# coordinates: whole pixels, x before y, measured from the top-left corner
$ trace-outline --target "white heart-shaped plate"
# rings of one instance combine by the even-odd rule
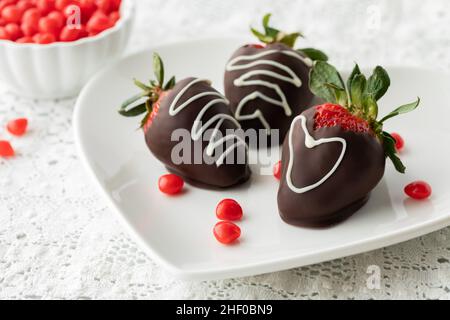
[[[407,68],[388,68],[393,84],[381,103],[381,113],[384,114],[401,104],[412,101],[419,95],[422,99],[421,107],[414,112],[389,121],[387,129],[401,133],[407,143],[402,157],[408,168],[407,174],[401,175],[388,163],[385,178],[374,191],[371,199],[365,207],[347,221],[330,229],[316,230],[294,227],[282,222],[278,214],[276,198],[278,183],[272,176],[254,175],[249,183],[236,189],[225,191],[208,191],[188,186],[184,195],[169,198],[158,192],[157,179],[167,171],[148,151],[141,131],[137,129],[139,119],[125,119],[116,112],[122,101],[138,91],[131,82],[133,78],[145,80],[152,77],[152,49],[127,57],[95,76],[80,94],[74,113],[74,124],[77,144],[81,158],[104,194],[135,238],[152,258],[158,261],[177,277],[202,280],[246,276],[282,270],[364,252],[408,240],[450,225],[450,150],[447,145],[450,140],[450,109],[447,105],[450,100],[450,76],[437,72]],[[154,49],[164,58],[167,75],[176,75],[178,80],[188,76],[210,78],[217,89],[222,89],[224,67],[231,53],[243,43],[233,39],[214,39],[167,45]],[[212,229],[216,222],[215,207],[222,198],[233,198],[240,202],[245,212],[245,218],[239,224],[242,229],[242,237],[238,244],[230,246],[220,245],[213,236]],[[429,200],[418,202],[405,197],[403,189],[406,184],[417,179],[427,180],[435,191]]]

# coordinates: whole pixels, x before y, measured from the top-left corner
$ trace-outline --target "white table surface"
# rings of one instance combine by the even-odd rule
[[[249,299],[318,299],[415,298],[450,299],[450,227],[405,243],[356,256],[287,271],[252,277],[220,281],[190,282],[176,280],[148,258],[129,237],[87,175],[76,154],[71,123],[74,99],[59,101],[34,101],[6,91],[0,87],[0,138],[11,139],[19,155],[11,160],[0,159],[0,299],[22,298],[37,299],[96,299],[115,298],[138,299],[198,299],[202,298]],[[425,1],[415,0],[372,1],[368,0],[263,1],[259,0],[138,0],[138,15],[128,52],[175,41],[203,37],[229,36],[246,34],[250,23],[259,24],[260,17],[266,12],[274,12],[274,22],[288,30],[301,29],[307,36],[303,46],[313,45],[327,51],[339,67],[350,67],[354,60],[366,67],[376,64],[422,66],[449,71],[450,67],[450,2],[446,0]],[[3,128],[8,119],[23,115],[30,119],[31,129],[25,138],[11,138]],[[368,266],[378,266],[381,271],[381,289],[370,290],[366,284]]]

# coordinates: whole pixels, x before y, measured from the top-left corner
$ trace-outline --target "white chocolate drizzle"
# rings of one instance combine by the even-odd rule
[[[307,123],[307,119],[304,115],[300,115],[293,120],[289,134],[289,161],[287,170],[286,174],[286,178],[288,186],[294,193],[302,194],[310,191],[318,187],[328,180],[335,172],[340,165],[343,159],[346,152],[347,147],[347,143],[345,139],[337,137],[328,138],[324,138],[316,140],[312,137],[308,131],[306,123]],[[292,173],[294,162],[293,134],[294,126],[299,121],[301,121],[301,126],[304,132],[305,136],[305,146],[310,149],[311,149],[323,144],[336,142],[342,144],[342,150],[340,155],[337,161],[331,170],[322,178],[317,182],[311,185],[299,188],[294,185],[292,181]]]
[[[229,140],[236,140],[236,142],[225,150],[215,162],[218,167],[222,165],[228,154],[241,145],[247,146],[244,140],[235,134],[229,134],[217,140],[217,136],[221,126],[226,121],[230,121],[235,125],[237,129],[241,128],[240,124],[230,115],[222,113],[216,114],[203,124],[202,118],[209,109],[218,103],[230,104],[220,93],[213,91],[209,91],[200,93],[191,97],[179,106],[177,106],[178,102],[188,89],[194,85],[201,82],[205,82],[209,83],[209,81],[205,79],[195,79],[189,83],[177,94],[169,108],[169,116],[175,116],[184,109],[197,100],[207,96],[216,97],[216,98],[208,102],[197,115],[191,130],[191,136],[192,140],[197,141],[202,138],[203,133],[213,125],[217,121],[206,149],[206,153],[208,156],[212,156],[214,152],[219,146],[224,145]]]
[[[269,50],[253,55],[244,55],[236,57],[229,62],[226,67],[226,71],[236,71],[249,69],[259,65],[267,65],[272,66],[288,74],[288,76],[268,70],[258,69],[260,70],[251,70],[234,80],[233,84],[237,87],[254,86],[263,86],[272,89],[277,93],[279,100],[269,97],[261,92],[256,90],[243,98],[239,103],[236,109],[235,116],[236,119],[242,121],[246,120],[259,119],[269,134],[271,128],[260,109],[256,110],[253,114],[242,114],[242,110],[248,102],[259,98],[276,106],[283,108],[286,116],[292,116],[292,110],[286,98],[286,96],[278,84],[262,80],[251,80],[253,76],[263,75],[286,82],[290,83],[298,88],[302,86],[302,82],[292,69],[276,61],[266,59],[258,60],[263,57],[280,52],[285,55],[298,59],[310,67],[314,64],[311,59],[303,57],[299,54],[293,51],[283,50]],[[241,62],[246,62],[251,62],[239,64]]]

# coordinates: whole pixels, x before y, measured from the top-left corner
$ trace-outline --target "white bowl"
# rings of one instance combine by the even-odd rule
[[[130,34],[135,11],[134,0],[123,0],[121,8],[121,18],[114,27],[103,32],[96,36],[82,39],[74,42],[58,42],[47,45],[31,44],[18,44],[12,41],[0,40],[0,84],[23,96],[41,99],[51,99],[71,97],[77,94],[92,75],[109,63],[119,58],[125,48]]]

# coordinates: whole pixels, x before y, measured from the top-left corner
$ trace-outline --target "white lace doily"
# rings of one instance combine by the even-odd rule
[[[335,298],[350,299],[381,298],[450,298],[450,228],[405,243],[356,256],[287,271],[253,277],[221,281],[187,282],[174,279],[145,255],[128,236],[98,191],[91,183],[76,154],[71,123],[74,100],[54,101],[39,101],[27,100],[0,88],[0,127],[4,128],[7,119],[23,116],[30,118],[31,130],[24,138],[13,138],[0,128],[0,138],[11,139],[19,155],[12,160],[0,160],[0,299],[20,298],[85,299],[119,298],[148,299],[198,298],[255,299]],[[303,46],[313,45],[328,52],[337,66],[348,67],[356,60],[363,66],[404,64],[450,70],[450,1],[388,0],[384,1],[354,0],[277,1],[243,0],[138,0],[138,15],[129,51],[174,41],[202,37],[232,36],[247,33],[249,24],[259,24],[260,17],[267,12],[274,12],[274,23],[288,30],[301,29],[307,36]],[[374,265],[381,269],[381,287],[372,291],[366,284],[368,267]]]

